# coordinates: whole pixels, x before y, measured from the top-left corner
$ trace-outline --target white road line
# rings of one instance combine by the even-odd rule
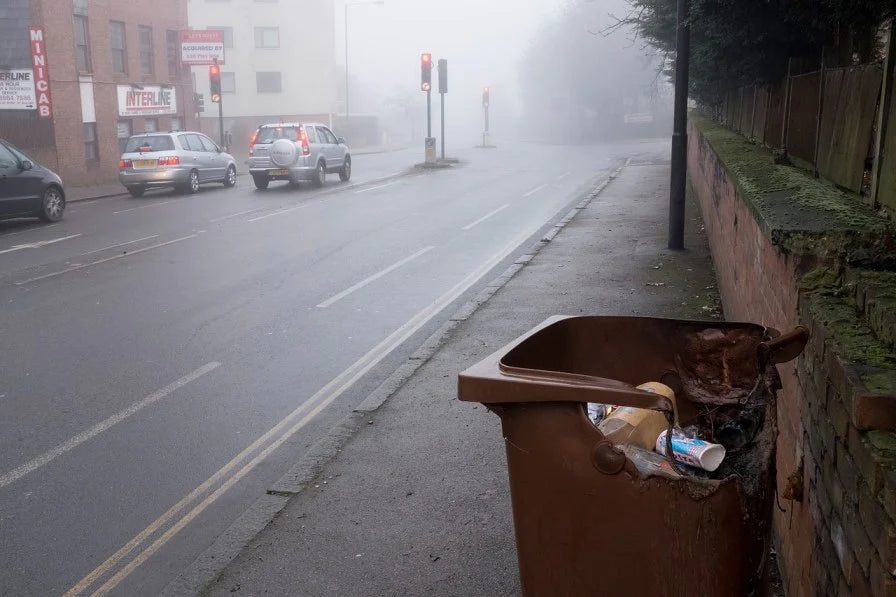
[[[326,308],[367,285],[406,264],[433,249],[433,246],[428,246],[376,273],[358,283],[317,305],[318,308]]]
[[[572,173],[573,172],[569,171],[559,176],[554,180],[559,181],[564,179]]]
[[[401,181],[395,181],[389,183],[368,188],[355,191],[353,192],[356,194],[362,193],[370,191],[384,188],[398,184]]]
[[[467,225],[462,228],[462,230],[469,230],[505,209],[510,205],[509,203],[503,205],[482,217]]]
[[[212,219],[209,223],[214,223],[227,220],[233,218],[256,213],[266,210],[268,208],[256,208],[254,209],[248,210],[224,216]]]
[[[308,206],[308,204],[303,204],[290,208],[278,210],[272,213],[267,214],[254,218],[247,220],[249,222],[254,222],[262,220],[271,217],[284,214],[300,209],[304,208]]]
[[[105,247],[84,253],[80,256],[85,256],[97,253],[111,249],[137,243],[143,241],[159,237],[158,233],[157,235],[148,236],[142,238],[124,242]]]
[[[547,187],[549,185],[546,183],[536,187],[523,195],[524,198],[530,196]]]
[[[196,237],[196,233],[187,236],[145,247],[126,253],[113,256],[77,265],[58,271],[28,279],[20,282],[16,282],[15,285],[20,286],[33,282],[57,276],[74,271],[80,270],[111,261],[135,255],[144,252],[169,245]]]
[[[22,230],[17,231],[8,233],[0,233],[0,239],[16,236],[30,232],[38,230],[45,230],[49,228],[54,227],[60,225],[57,223],[53,223],[55,224],[37,225],[30,226]]]
[[[0,250],[0,254],[8,253],[26,249],[39,248],[48,245],[53,244],[74,238],[82,236],[81,233],[59,238],[17,245],[4,250]]]
[[[448,291],[409,320],[317,392],[203,483],[167,511],[68,591],[64,597],[80,595],[116,566],[140,545],[147,541],[162,528],[173,521],[177,515],[220,481],[225,480],[221,486],[203,499],[100,587],[93,595],[103,595],[113,589],[211,504],[249,473],[261,462],[290,438],[388,355],[477,282],[541,227],[540,223],[536,228],[519,235]],[[233,474],[231,473],[261,447],[273,439],[270,444]],[[296,420],[317,401],[316,406],[296,422]]]
[[[168,200],[166,201],[158,202],[150,203],[150,204],[112,212],[114,216],[114,214],[118,214],[130,212],[136,210],[159,206],[167,204],[172,203],[177,200]]]
[[[191,382],[219,367],[222,363],[210,362],[161,389],[151,394],[140,401],[124,409],[39,456],[0,477],[0,488],[4,487],[44,466],[56,458],[68,452],[126,419]]]

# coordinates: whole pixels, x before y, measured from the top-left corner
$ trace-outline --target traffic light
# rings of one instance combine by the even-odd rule
[[[428,92],[431,90],[432,57],[430,53],[423,53],[421,57],[421,90]]]
[[[220,67],[216,64],[209,66],[210,96],[212,103],[220,103],[221,99],[221,78]]]
[[[485,87],[483,91],[482,99],[483,107],[489,107],[490,101],[490,91],[489,87]]]
[[[446,59],[440,59],[438,62],[439,90],[439,93],[443,94],[448,92],[448,63]]]
[[[194,104],[196,112],[204,112],[204,95],[200,93],[194,93]]]

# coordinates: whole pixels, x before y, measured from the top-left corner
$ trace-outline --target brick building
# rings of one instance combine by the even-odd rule
[[[180,31],[187,29],[187,0],[155,0],[141,3],[102,0],[3,0],[0,10],[0,73],[21,74],[33,69],[35,88],[35,106],[24,100],[14,106],[0,100],[0,135],[59,173],[68,187],[117,181],[117,166],[123,139],[136,132],[195,128],[191,74],[180,62]],[[48,89],[43,89],[42,75],[47,77]]]

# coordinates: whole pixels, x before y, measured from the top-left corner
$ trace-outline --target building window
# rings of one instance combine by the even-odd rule
[[[281,72],[256,72],[257,86],[257,91],[260,93],[276,93],[281,92]]]
[[[221,89],[222,93],[236,93],[235,84],[235,73],[231,72],[225,72],[223,71],[220,73],[221,77]]]
[[[166,43],[168,70],[169,76],[174,79],[178,78],[180,73],[180,37],[178,31],[170,30],[166,30]]]
[[[75,14],[74,17],[74,35],[76,63],[78,71],[83,72],[91,72],[91,60],[89,42],[87,16]]]
[[[110,21],[110,42],[113,71],[118,74],[127,74],[127,69],[126,38],[125,23],[116,21]]]
[[[96,122],[92,123],[83,123],[83,137],[85,149],[85,158],[89,161],[95,161],[99,160],[96,127]]]
[[[150,75],[154,74],[154,58],[153,49],[152,28],[147,26],[138,26],[139,36],[139,56],[141,73],[145,75]]]
[[[124,149],[130,136],[132,135],[131,120],[119,120],[117,123],[117,136],[119,143],[119,152],[124,154]]]
[[[179,116],[171,116],[171,131],[183,131],[183,119]]]
[[[255,27],[255,46],[258,48],[279,48],[280,46],[279,27]]]
[[[144,123],[145,121],[144,130],[147,133],[151,133],[158,132],[159,129],[158,124],[158,118],[144,118]]]
[[[209,26],[206,30],[214,30],[223,32],[224,44],[225,49],[229,48],[233,48],[233,28],[225,26]]]

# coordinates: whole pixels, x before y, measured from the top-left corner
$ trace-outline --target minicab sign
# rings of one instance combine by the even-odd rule
[[[0,70],[0,110],[33,110],[37,109],[33,69]]]
[[[119,116],[125,117],[176,114],[177,110],[176,94],[174,87],[146,86],[139,88],[128,85],[117,85]]]
[[[181,32],[181,58],[184,65],[211,65],[216,62],[223,65],[225,61],[224,38],[224,32],[219,30],[189,30]]]

